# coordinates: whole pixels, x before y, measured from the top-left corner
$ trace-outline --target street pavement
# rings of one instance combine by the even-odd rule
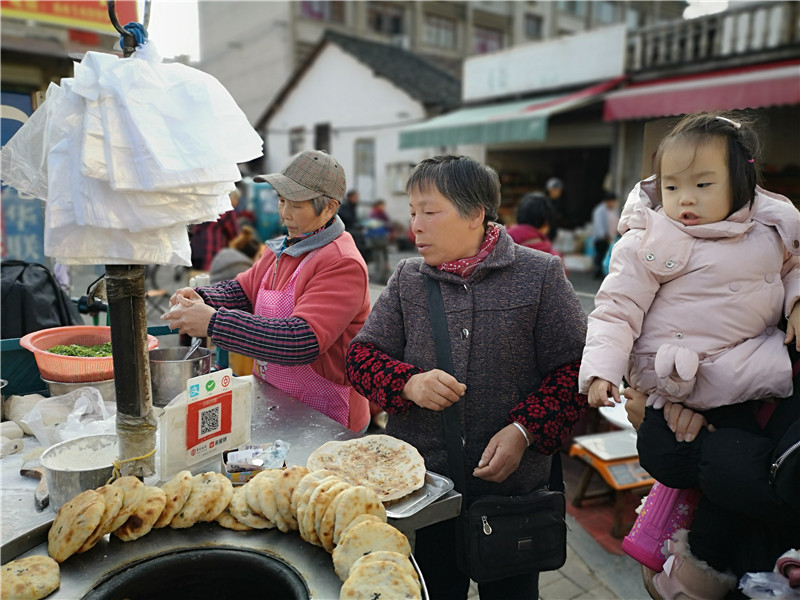
[[[568,536],[567,561],[561,569],[540,574],[539,600],[569,600],[586,599],[609,600],[643,600],[649,598],[641,583],[640,565],[626,555],[621,556],[610,553],[603,549],[575,519],[567,514]],[[177,288],[188,285],[188,270],[161,266],[153,278],[148,279],[147,288],[163,290],[167,299]],[[569,278],[587,315],[592,309],[594,297],[600,282],[589,273],[570,271]],[[75,266],[70,268],[73,297],[85,294],[87,286],[103,271],[103,267]],[[154,308],[148,312],[148,325],[164,325],[158,318],[160,311],[157,305],[157,299],[149,301]],[[389,251],[389,260],[392,267],[402,258],[416,255],[416,251],[404,252]],[[385,286],[375,283],[370,285],[370,295],[373,304]],[[161,346],[177,345],[178,336],[170,335],[159,338]],[[473,584],[468,599],[474,600],[478,598],[477,587]],[[86,324],[91,324],[91,319],[85,315]],[[104,315],[101,324],[105,322]]]

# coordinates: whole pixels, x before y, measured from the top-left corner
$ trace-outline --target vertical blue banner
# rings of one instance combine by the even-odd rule
[[[44,216],[43,201],[21,194],[10,186],[3,185],[0,189],[2,212],[0,220],[0,234],[2,241],[2,258],[17,259],[32,262],[44,263],[45,259],[43,248]],[[31,94],[26,94],[1,91],[0,98],[2,105],[2,121],[0,125],[0,136],[3,147],[22,126],[33,112]]]

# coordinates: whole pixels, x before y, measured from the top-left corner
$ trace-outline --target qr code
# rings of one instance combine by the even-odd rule
[[[219,432],[221,427],[221,405],[217,404],[201,410],[199,412],[199,437],[203,437],[214,434]]]

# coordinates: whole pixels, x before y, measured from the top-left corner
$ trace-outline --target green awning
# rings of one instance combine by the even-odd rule
[[[532,99],[461,109],[406,128],[400,132],[399,145],[401,149],[420,147],[445,146],[468,144],[491,144],[528,141],[542,141],[546,139],[548,118],[552,115],[602,100],[604,93],[618,84],[622,78],[617,78],[575,92]]]

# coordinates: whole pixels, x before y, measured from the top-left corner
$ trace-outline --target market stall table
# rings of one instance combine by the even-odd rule
[[[225,529],[214,523],[202,523],[185,530],[161,529],[152,531],[138,540],[124,543],[112,536],[84,554],[72,556],[61,565],[61,587],[51,598],[80,598],[112,574],[136,563],[147,569],[148,560],[156,556],[162,561],[167,557],[177,558],[187,549],[252,550],[257,558],[266,554],[279,560],[270,562],[286,565],[304,582],[311,598],[338,597],[340,582],[333,570],[330,555],[321,548],[304,542],[295,531],[285,534],[276,529],[242,532]],[[251,441],[259,444],[280,439],[291,443],[286,465],[304,465],[310,453],[327,441],[351,439],[358,436],[327,417],[254,377],[254,392],[251,431]],[[47,554],[46,538],[54,513],[50,507],[39,513],[34,508],[34,492],[37,482],[20,476],[19,472],[31,450],[39,446],[34,437],[26,437],[24,451],[2,459],[2,548],[0,558],[3,563],[30,554]],[[391,523],[409,536],[413,544],[413,533],[416,529],[457,516],[460,509],[461,495],[451,490],[407,518],[389,519]],[[193,472],[220,471],[220,457],[194,467]],[[240,576],[232,575],[232,582]]]

